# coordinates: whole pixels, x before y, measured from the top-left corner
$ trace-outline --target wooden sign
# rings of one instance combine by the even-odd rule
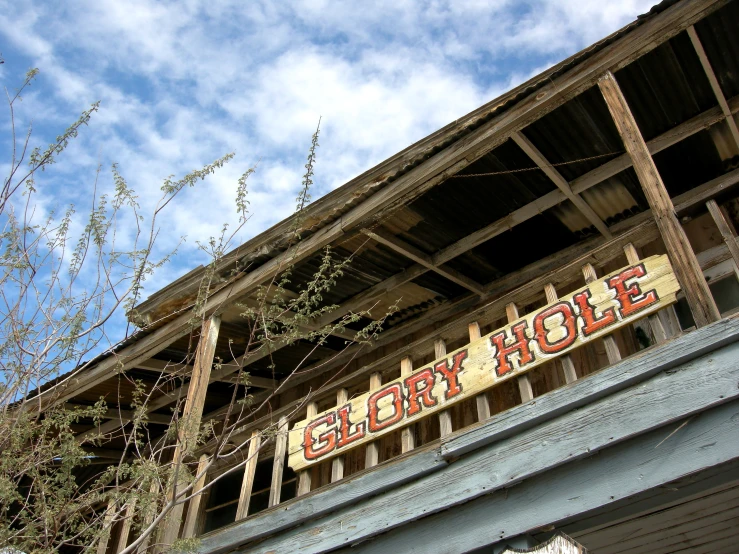
[[[582,546],[566,535],[560,532],[543,543],[531,548],[525,549],[520,549],[508,547],[500,553],[502,554],[587,554],[587,550]]]
[[[622,269],[594,282],[563,298],[509,324],[407,375],[384,384],[380,389],[360,395],[341,405],[295,424],[289,435],[289,465],[297,471],[371,441],[444,409],[457,402],[474,396],[504,381],[520,375],[559,356],[673,303],[679,287],[667,257],[663,255],[647,258],[637,265]]]

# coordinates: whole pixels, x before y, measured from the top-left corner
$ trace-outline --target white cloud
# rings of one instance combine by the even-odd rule
[[[57,168],[56,191],[45,193],[44,202],[83,201],[97,165],[116,162],[145,207],[152,208],[160,197],[161,180],[172,174],[181,175],[233,150],[238,157],[213,178],[185,192],[161,222],[163,251],[172,248],[183,234],[189,237],[178,262],[156,277],[155,285],[165,284],[203,260],[194,243],[219,232],[223,221],[236,219],[232,200],[238,175],[261,158],[259,170],[251,179],[251,218],[238,239],[246,239],[290,214],[298,191],[307,148],[319,117],[323,117],[314,198],[337,187],[380,161],[517,84],[538,71],[611,32],[649,9],[651,1],[495,0],[378,0],[366,3],[319,0],[269,1],[205,0],[151,1],[82,0],[72,3],[0,1],[0,32],[4,36],[6,65],[0,78],[10,88],[20,76],[9,69],[18,60],[41,67],[43,77],[24,101],[25,117],[33,115],[36,131],[47,142],[91,102],[101,99],[102,107]]]

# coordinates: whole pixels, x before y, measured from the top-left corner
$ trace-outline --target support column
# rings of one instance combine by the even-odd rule
[[[697,327],[701,327],[721,318],[694,253],[691,248],[686,235],[678,220],[671,200],[623,94],[613,74],[609,70],[597,83],[608,107],[626,150],[633,162],[633,166],[651,209],[676,274],[689,305]]]
[[[286,416],[279,418],[275,439],[275,450],[273,460],[273,468],[268,506],[271,507],[280,503],[281,492],[284,468],[285,458],[287,450],[288,426],[288,420]]]
[[[208,385],[210,377],[221,320],[220,316],[215,315],[203,322],[187,395],[182,415],[178,423],[177,443],[173,457],[172,464],[175,476],[169,486],[168,499],[170,502],[179,491],[189,480],[189,472],[184,464],[186,457],[193,452],[196,447]],[[166,548],[172,544],[178,538],[184,507],[184,503],[179,503],[172,508],[166,519],[159,542]]]
[[[200,515],[200,507],[203,496],[202,491],[205,485],[206,477],[206,469],[209,460],[207,454],[202,454],[200,458],[196,471],[196,480],[193,489],[194,496],[191,498],[189,503],[182,535],[183,538],[190,538],[196,535],[198,519]]]

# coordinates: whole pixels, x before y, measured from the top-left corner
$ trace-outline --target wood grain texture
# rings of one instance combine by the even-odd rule
[[[197,526],[200,515],[200,508],[203,496],[203,490],[207,476],[205,472],[209,459],[208,455],[202,454],[199,459],[198,465],[196,469],[196,480],[193,486],[193,492],[194,496],[190,499],[182,532],[182,538],[189,538],[194,537],[197,533]]]
[[[379,445],[377,441],[367,444],[366,449],[365,464],[365,468],[370,468],[376,466],[379,462]],[[382,375],[377,372],[370,374],[369,392],[379,389],[382,384]]]
[[[310,492],[312,484],[312,478],[310,470],[309,470],[298,473],[298,484],[296,494],[296,496],[300,496]],[[306,417],[309,418],[315,417],[317,413],[317,403],[311,400],[306,407]]]
[[[739,340],[739,319],[726,319],[707,327],[678,337],[665,344],[627,359],[564,388],[553,391],[538,398],[537,402],[519,405],[481,424],[454,434],[439,445],[432,444],[370,470],[365,470],[338,483],[256,515],[251,518],[202,537],[202,551],[214,554],[230,551],[249,537],[256,540],[298,525],[305,525],[313,519],[346,506],[356,506],[374,496],[448,467],[441,454],[451,460],[514,436],[522,435],[530,429],[646,381],[661,372],[673,369]]]
[[[517,377],[518,387],[522,402],[527,402],[533,399],[534,396],[530,380],[528,375],[521,375]],[[506,316],[509,324],[519,319],[519,314],[515,303],[510,303],[506,305]]]
[[[475,398],[477,417],[477,421],[485,421],[490,417],[491,412],[489,400],[486,394],[478,394]],[[470,343],[481,339],[481,332],[479,323],[475,321],[468,324],[468,334]]]
[[[607,358],[609,363],[613,364],[621,360],[621,354],[613,336],[609,334],[610,335],[603,336],[603,342],[605,349]],[[585,264],[582,268],[583,275],[586,283],[591,283],[597,281],[597,273],[592,264]]]
[[[562,366],[564,377],[567,384],[571,383],[577,380],[577,376],[574,364],[570,355],[566,354],[559,359]],[[548,304],[552,304],[557,302],[559,298],[555,288],[550,282],[545,285],[545,296]],[[628,262],[633,265],[631,261]]]
[[[244,475],[235,517],[236,521],[247,517],[252,493],[258,460],[258,454],[261,443],[261,432],[255,429],[252,433],[247,456],[247,461],[244,468]]]
[[[598,85],[627,151],[633,162],[633,166],[651,209],[682,288],[685,294],[696,324],[699,327],[720,319],[720,315],[687,237],[675,214],[675,209],[624,96],[613,74],[608,70],[598,81]]]
[[[705,204],[708,210],[721,235],[723,240],[729,251],[736,267],[739,268],[739,247],[730,227],[726,220],[724,215],[721,209],[718,205],[715,200],[711,199]]]
[[[513,435],[455,460],[448,469],[320,519],[308,529],[297,528],[240,552],[298,551],[323,552],[343,546],[349,535],[354,544],[384,532],[384,536],[356,545],[356,552],[450,552],[449,545],[460,552],[484,545],[492,536],[508,537],[564,517],[601,506],[709,466],[737,458],[739,408],[737,382],[739,378],[739,345],[735,342],[667,372],[663,372],[636,387],[626,389],[541,424],[522,435]],[[526,493],[531,518],[516,522],[522,513],[506,501],[530,481],[535,484]],[[404,532],[395,535],[386,531],[413,522],[413,537],[424,536],[424,544],[410,545]],[[473,510],[480,504],[504,501],[506,508],[494,512]],[[583,490],[587,483],[598,484],[591,494],[573,496],[572,491]],[[585,378],[560,391],[571,391],[588,382]],[[681,428],[683,420],[700,411],[704,413]],[[519,483],[505,494],[490,494],[496,490]],[[545,485],[532,479],[537,475],[546,480]],[[650,356],[643,356],[641,362],[651,364]],[[569,494],[567,506],[563,506],[563,494]],[[604,469],[600,461],[611,459]],[[577,460],[583,460],[577,468],[571,465]],[[590,464],[596,466],[593,471],[585,471]],[[437,516],[425,517],[436,512],[444,512]],[[639,460],[626,461],[637,454]],[[571,483],[566,488],[560,480]],[[628,468],[631,478],[623,473]]]
[[[269,507],[279,504],[282,486],[284,468],[287,446],[288,418],[284,416],[279,419],[276,431],[273,467],[268,505]]]
[[[444,410],[439,413],[440,436],[443,437],[450,435],[453,431],[451,414],[449,410]],[[447,353],[446,342],[440,338],[434,341],[434,348],[435,358],[438,359],[445,357]]]
[[[386,384],[378,391],[357,396],[341,409],[348,410],[346,432],[354,437],[341,445],[337,438],[337,408],[332,408],[294,425],[289,434],[289,465],[297,471],[378,438],[468,398],[474,397],[506,380],[519,377],[528,371],[573,349],[610,333],[615,329],[644,317],[674,302],[678,287],[666,256],[655,256],[644,260],[640,266],[616,271],[575,291],[555,304],[546,306],[527,316],[513,320],[506,326],[414,372],[415,386],[410,386],[409,358],[401,365],[406,374]],[[625,314],[617,299],[617,292],[606,283],[623,280],[623,287],[638,283],[641,291],[633,297],[651,300],[629,315]],[[584,327],[583,313],[575,319],[561,318],[566,307],[573,318],[576,311],[574,298],[585,296],[593,314],[610,314],[612,322],[604,326]],[[411,390],[416,391],[415,408],[411,413]],[[509,303],[509,317],[517,315]],[[559,344],[563,346],[554,353],[551,349]],[[543,313],[550,313],[546,318],[536,319]],[[619,275],[631,275],[625,281]],[[373,428],[373,418],[379,423]],[[451,381],[450,372],[456,374]]]

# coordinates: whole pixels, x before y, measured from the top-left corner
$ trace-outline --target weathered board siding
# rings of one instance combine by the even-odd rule
[[[572,350],[609,334],[674,302],[679,287],[667,257],[663,255],[648,258],[635,265],[615,271],[524,317],[515,317],[505,326],[415,371],[401,372],[401,377],[385,384],[378,390],[360,395],[345,404],[325,411],[312,418],[296,423],[289,435],[289,464],[296,471],[372,441],[468,398],[472,398],[505,381],[517,377]]]
[[[438,444],[431,444],[389,463],[293,501],[202,538],[201,553],[227,552],[244,543],[281,532],[279,537],[273,537],[245,552],[292,551],[320,552],[367,539],[386,529],[405,524],[458,503],[453,512],[464,509],[472,499],[582,457],[665,423],[727,400],[736,393],[736,347],[733,343],[739,339],[739,320],[722,321],[625,360],[594,375],[507,411],[467,431],[455,433]],[[726,363],[715,362],[713,351],[729,358]],[[423,497],[439,481],[439,494]],[[603,414],[615,414],[604,426]],[[521,533],[512,527],[506,537]],[[449,462],[449,466],[441,459],[439,447]],[[413,524],[419,526],[431,518],[423,518]]]

